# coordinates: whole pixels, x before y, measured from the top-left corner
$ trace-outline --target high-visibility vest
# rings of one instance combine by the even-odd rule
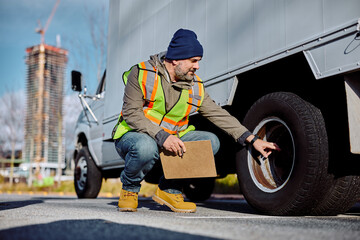
[[[143,111],[145,116],[154,124],[158,125],[170,134],[175,134],[181,137],[191,130],[196,130],[193,125],[188,126],[189,120],[189,115],[196,112],[202,104],[204,97],[204,89],[202,80],[196,75],[192,88],[188,90],[182,89],[179,99],[173,107],[168,111],[166,111],[166,106],[164,93],[161,82],[161,78],[158,74],[157,69],[154,67],[148,62],[142,62],[138,64],[139,72],[138,81],[144,97]],[[127,124],[123,118],[121,113],[118,119],[118,121],[113,131],[113,139],[117,139],[124,135],[127,132],[133,130]],[[128,76],[132,68],[123,74],[123,80],[126,86]]]

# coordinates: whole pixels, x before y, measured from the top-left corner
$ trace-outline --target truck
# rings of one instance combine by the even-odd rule
[[[72,88],[77,91],[84,108],[76,124],[76,147],[73,156],[75,162],[74,183],[78,198],[96,198],[104,178],[118,178],[125,164],[115,150],[112,132],[122,108],[123,87],[122,74],[135,64],[148,60],[149,56],[166,50],[174,32],[180,28],[189,29],[195,32],[204,49],[204,54],[198,74],[202,79],[206,90],[215,102],[224,108],[252,132],[264,140],[278,143],[282,151],[272,153],[267,159],[262,158],[253,148],[240,146],[234,140],[198,114],[191,116],[189,121],[199,130],[211,131],[219,137],[222,146],[215,158],[218,179],[236,173],[241,192],[248,203],[258,212],[271,215],[334,215],[347,212],[360,198],[360,0],[337,1],[333,0],[225,0],[221,1],[209,0],[163,0],[143,1],[110,0],[109,11],[107,62],[106,71],[94,95],[89,95],[83,91],[81,73],[77,71],[72,71]],[[204,201],[213,193],[215,178],[192,178],[183,188],[186,198],[195,201]],[[157,183],[162,173],[162,167],[158,162],[145,178],[146,182]]]

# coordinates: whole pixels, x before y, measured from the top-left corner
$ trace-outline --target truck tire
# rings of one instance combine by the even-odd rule
[[[101,188],[102,180],[102,176],[101,172],[96,165],[88,149],[86,146],[82,146],[79,152],[76,157],[75,161],[74,180],[75,190],[78,198],[96,198]]]
[[[236,158],[238,179],[241,190],[248,203],[257,210],[266,214],[275,215],[307,215],[322,199],[325,191],[330,188],[330,184],[328,172],[328,144],[324,121],[320,112],[313,106],[294,94],[285,92],[275,92],[262,97],[252,106],[246,115],[243,123],[253,133],[259,135],[261,139],[277,143],[282,151],[272,153],[268,159],[261,159],[258,152],[251,148],[244,148],[238,152]]]
[[[187,182],[183,188],[183,191],[186,197],[191,201],[196,201],[194,202],[200,201],[204,201],[210,198],[211,195],[213,191],[215,184],[215,179],[213,178],[198,178],[196,179],[192,179]]]
[[[331,182],[328,189],[324,189],[324,196],[321,201],[319,198],[317,205],[311,212],[312,215],[335,215],[346,212],[348,210],[360,199],[360,176],[348,175],[336,176],[328,171],[328,181]],[[343,170],[352,165],[350,164],[341,165],[337,167]],[[321,113],[319,109],[313,108],[313,110],[319,112],[314,116],[321,116]],[[322,130],[320,131],[326,131],[325,126],[321,124]],[[322,121],[321,117],[318,121]],[[338,146],[332,146],[336,148]]]
[[[346,176],[342,177],[333,179],[331,187],[325,195],[322,201],[317,205],[315,209],[312,210],[312,213],[316,215],[336,215],[348,211],[356,202],[360,200],[360,176]]]

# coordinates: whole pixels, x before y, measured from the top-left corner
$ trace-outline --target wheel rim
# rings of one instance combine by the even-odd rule
[[[293,170],[295,161],[295,148],[293,135],[285,122],[275,117],[271,117],[260,122],[254,130],[254,133],[258,135],[263,140],[277,143],[281,149],[281,151],[273,151],[268,158],[264,159],[257,155],[257,150],[253,153],[251,149],[248,152],[248,158],[247,156],[248,165],[251,177],[256,186],[261,190],[268,193],[277,192],[285,186],[289,180]]]
[[[77,186],[79,190],[84,190],[86,184],[87,176],[87,163],[85,157],[81,157],[78,161],[75,171],[75,177]]]

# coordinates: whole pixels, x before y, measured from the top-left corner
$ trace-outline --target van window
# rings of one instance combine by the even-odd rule
[[[100,94],[105,91],[105,86],[106,84],[105,85],[106,80],[105,82],[106,76],[106,70],[105,70],[102,78],[99,84],[97,89],[96,94]]]

